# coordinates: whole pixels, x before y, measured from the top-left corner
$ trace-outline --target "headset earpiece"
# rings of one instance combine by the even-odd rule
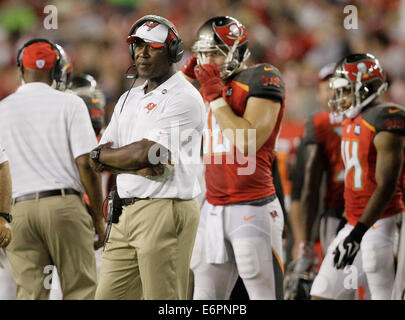
[[[48,43],[57,54],[57,57],[51,70],[51,80],[57,82],[58,84],[61,80],[62,71],[61,60],[61,53],[55,44],[49,40],[37,38],[38,39],[33,39],[25,43],[19,50],[17,54],[17,65],[20,69],[22,73],[22,60],[24,49],[29,46],[35,43]]]

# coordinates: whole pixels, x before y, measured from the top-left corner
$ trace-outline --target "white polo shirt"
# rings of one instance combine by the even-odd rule
[[[41,191],[65,188],[72,188],[80,192],[84,192],[75,160],[79,156],[88,153],[97,145],[97,141],[86,106],[83,100],[77,96],[72,94],[58,91],[41,82],[32,82],[20,86],[17,91],[0,101],[0,140],[7,153],[12,181],[13,198],[26,194]]]
[[[200,159],[202,132],[205,122],[205,107],[200,93],[178,72],[152,91],[145,94],[144,89],[147,83],[130,90],[124,106],[123,105],[127,92],[121,96],[115,108],[110,122],[100,142],[102,144],[110,141],[114,142],[113,147],[118,148],[143,139],[151,140],[156,142],[170,150],[174,160],[174,168],[173,175],[164,181],[155,181],[142,176],[131,174],[119,174],[117,178],[117,190],[121,198],[139,197],[144,198],[169,198],[190,199],[195,197],[201,193],[197,175],[199,171],[197,170]]]

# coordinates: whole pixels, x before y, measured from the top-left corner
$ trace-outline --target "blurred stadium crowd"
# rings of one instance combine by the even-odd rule
[[[132,83],[124,75],[131,63],[126,40],[127,34],[133,22],[146,14],[158,14],[174,22],[184,42],[186,51],[178,66],[182,66],[190,54],[199,26],[212,16],[229,15],[238,18],[247,28],[249,36],[249,47],[252,54],[247,64],[267,62],[276,66],[282,73],[286,86],[286,108],[278,143],[278,153],[280,172],[286,197],[286,207],[288,212],[291,187],[291,172],[295,159],[294,154],[303,130],[303,123],[307,117],[325,108],[317,100],[317,76],[321,67],[328,63],[337,61],[343,56],[352,52],[367,52],[376,55],[388,75],[390,86],[387,99],[402,105],[405,101],[405,0],[364,0],[358,1],[336,0],[290,0],[280,1],[258,0],[68,0],[41,1],[37,0],[2,0],[0,4],[0,100],[15,90],[19,84],[15,59],[18,49],[29,39],[39,37],[47,38],[63,46],[72,60],[74,75],[86,73],[95,77],[99,87],[106,96],[105,118],[107,124],[119,97]],[[348,14],[343,12],[346,5],[355,5],[358,13],[358,29],[345,29],[344,21]],[[44,21],[48,14],[43,11],[48,4],[57,8],[57,29],[45,30]]]
[[[145,14],[157,14],[167,18],[175,23],[185,44],[186,50],[190,49],[199,26],[211,16],[232,15],[245,24],[249,33],[249,46],[252,52],[250,63],[269,62],[279,68],[285,80],[287,92],[287,105],[285,119],[301,119],[321,109],[315,100],[316,92],[317,72],[324,64],[335,61],[348,52],[368,52],[377,56],[390,77],[390,99],[401,104],[405,103],[405,19],[405,0],[369,0],[355,1],[333,0],[291,0],[279,1],[257,0],[68,0],[41,1],[37,0],[2,0],[0,4],[0,100],[14,91],[18,84],[17,69],[15,63],[15,58],[18,48],[27,40],[34,37],[44,37],[59,43],[66,49],[72,60],[74,74],[89,73],[95,77],[107,98],[106,115],[110,114],[119,96],[130,84],[123,75],[130,64],[130,59],[125,41],[128,30],[134,21]],[[348,4],[354,4],[358,9],[359,21],[358,30],[347,30],[342,26],[345,16],[343,9]],[[58,30],[45,30],[43,22],[45,18],[44,7],[49,4],[56,6],[58,13]],[[179,66],[187,59],[190,52],[186,52]]]
[[[178,66],[182,66],[189,56],[198,28],[209,18],[221,15],[229,15],[236,18],[246,26],[249,36],[249,47],[252,53],[249,64],[266,62],[275,65],[283,75],[287,93],[286,106],[278,147],[279,167],[286,199],[287,212],[289,208],[288,197],[291,191],[288,168],[294,160],[292,156],[303,131],[303,123],[307,117],[326,108],[317,102],[318,73],[321,67],[353,52],[368,52],[378,57],[382,66],[387,73],[390,87],[386,99],[405,106],[405,0],[361,0],[357,1],[335,0],[115,0],[54,0],[50,1],[30,0],[0,0],[0,100],[16,90],[19,84],[18,74],[15,59],[18,49],[27,41],[33,38],[45,38],[62,45],[72,60],[73,76],[85,73],[94,76],[99,87],[106,97],[105,115],[107,124],[119,96],[130,87],[132,81],[126,79],[125,72],[131,64],[126,38],[131,25],[138,19],[147,14],[156,14],[167,18],[176,25],[184,43],[186,51]],[[43,22],[47,15],[43,10],[48,4],[57,7],[58,28],[54,30],[45,30]],[[344,22],[346,15],[343,8],[347,5],[355,5],[358,13],[358,29],[344,29]]]

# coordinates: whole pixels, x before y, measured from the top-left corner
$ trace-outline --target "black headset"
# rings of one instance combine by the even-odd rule
[[[62,57],[61,53],[55,44],[49,40],[45,39],[37,38],[38,39],[33,39],[25,43],[19,50],[17,54],[17,65],[20,69],[22,65],[22,60],[24,49],[29,46],[35,43],[48,43],[57,54],[57,58],[56,58],[53,66],[51,72],[51,79],[57,82],[57,83],[61,82],[62,71],[61,58]]]
[[[164,25],[168,27],[171,32],[173,32],[175,39],[172,39],[168,46],[168,52],[169,62],[176,63],[180,61],[183,55],[184,49],[184,45],[180,37],[173,24],[168,20],[162,17],[155,15],[146,15],[135,22],[132,26],[129,32],[128,37],[132,35],[137,28],[147,21],[153,21]],[[130,54],[133,61],[134,59],[134,43],[129,44]],[[166,44],[170,36],[170,32],[168,32],[168,35],[165,41]]]

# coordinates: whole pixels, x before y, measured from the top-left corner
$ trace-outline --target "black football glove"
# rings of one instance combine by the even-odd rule
[[[334,266],[338,269],[343,269],[347,265],[351,265],[353,262],[358,251],[359,251],[360,247],[361,240],[368,228],[362,223],[358,222],[354,228],[347,237],[340,242],[334,251]]]

